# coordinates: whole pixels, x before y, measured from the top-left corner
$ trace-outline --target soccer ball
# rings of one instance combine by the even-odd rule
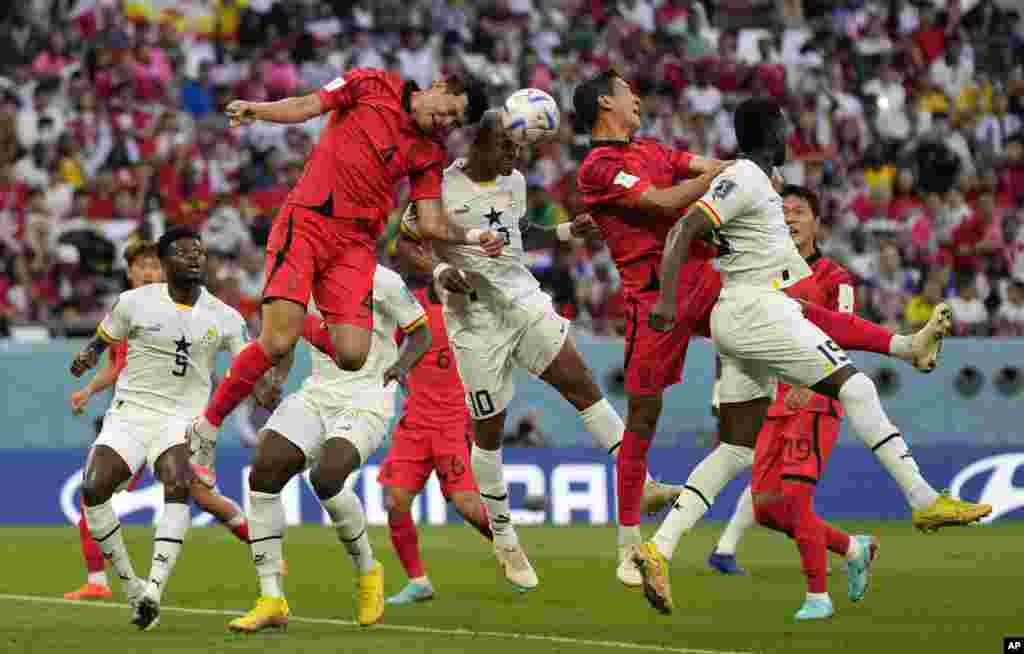
[[[509,96],[503,107],[508,116],[506,127],[509,131],[513,140],[522,145],[532,145],[551,138],[558,132],[560,121],[560,114],[557,104],[549,94],[539,89],[527,88],[518,91]]]

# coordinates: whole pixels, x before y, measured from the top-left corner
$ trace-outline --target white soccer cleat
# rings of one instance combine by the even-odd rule
[[[639,569],[632,557],[637,546],[631,545],[620,546],[618,551],[619,563],[616,573],[618,580],[627,587],[641,587],[643,583],[643,579]]]
[[[495,545],[494,550],[499,566],[502,570],[507,580],[521,592],[525,592],[536,588],[539,583],[537,575],[519,543],[508,546]]]
[[[919,331],[912,335],[911,347],[912,351],[912,363],[919,371],[927,373],[932,371],[936,368],[943,343],[943,339],[952,332],[952,309],[947,303],[940,303],[935,307],[929,320]]]

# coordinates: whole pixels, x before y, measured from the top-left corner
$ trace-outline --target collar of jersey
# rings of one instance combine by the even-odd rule
[[[623,147],[631,144],[633,140],[628,138],[626,139],[601,139],[591,140],[591,148],[606,147]]]
[[[822,255],[819,250],[815,247],[814,253],[805,259],[805,260],[808,265],[812,265],[822,258]]]

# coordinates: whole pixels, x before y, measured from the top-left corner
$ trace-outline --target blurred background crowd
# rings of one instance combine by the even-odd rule
[[[635,83],[644,98],[644,134],[701,155],[729,158],[736,153],[729,112],[750,94],[770,94],[784,103],[793,119],[787,181],[813,187],[822,197],[821,249],[851,269],[861,283],[860,314],[904,330],[921,323],[944,297],[953,304],[958,335],[1024,336],[1024,26],[1013,2],[965,0],[543,0],[373,0],[24,0],[0,8],[0,337],[89,333],[124,286],[122,251],[135,238],[158,236],[169,223],[201,228],[211,254],[210,289],[257,321],[265,242],[271,220],[299,173],[322,123],[288,127],[260,124],[229,130],[221,110],[229,99],[265,100],[310,92],[352,67],[388,68],[423,86],[442,74],[476,75],[493,86],[495,103],[515,89],[531,85],[551,92],[564,112],[559,140],[535,148],[522,170],[529,176],[529,223],[551,227],[576,212],[575,173],[588,141],[572,131],[572,91],[577,80],[611,66]],[[560,307],[581,328],[612,337],[624,327],[618,279],[609,255],[600,244],[571,243],[554,250],[530,249],[529,264]],[[390,229],[380,243],[381,261],[389,261],[403,200],[399,195]],[[451,156],[465,152],[467,133],[453,134]]]

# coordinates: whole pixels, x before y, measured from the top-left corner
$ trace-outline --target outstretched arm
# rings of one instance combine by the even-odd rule
[[[416,220],[419,234],[424,241],[437,241],[467,245],[480,245],[488,256],[497,256],[502,251],[504,243],[502,239],[492,231],[475,228],[464,229],[451,223],[448,218],[440,198],[415,201]]]
[[[632,206],[643,211],[658,213],[669,213],[681,211],[701,198],[708,190],[711,183],[720,172],[729,166],[732,162],[718,162],[717,164],[709,165],[709,169],[696,178],[685,181],[667,188],[649,188],[633,200]]]
[[[384,372],[383,382],[386,387],[391,381],[396,381],[404,387],[406,374],[420,361],[430,348],[432,341],[432,336],[429,324],[425,319],[417,324],[416,328],[406,334],[401,345],[398,358],[395,363]]]
[[[228,104],[225,111],[232,127],[238,126],[256,120],[275,123],[288,124],[301,123],[316,117],[324,113],[324,108],[318,93],[308,95],[292,97],[273,102],[253,102],[241,100],[235,100]]]
[[[86,345],[75,357],[72,362],[70,369],[71,374],[77,378],[81,377],[85,372],[93,368],[98,362],[101,355],[113,341],[107,338],[100,328],[90,341]]]
[[[661,264],[661,288],[658,300],[649,317],[651,328],[658,331],[670,331],[676,318],[679,270],[688,259],[690,247],[693,240],[711,233],[715,227],[715,222],[702,210],[695,207],[688,212],[684,218],[678,221],[669,232]]]

